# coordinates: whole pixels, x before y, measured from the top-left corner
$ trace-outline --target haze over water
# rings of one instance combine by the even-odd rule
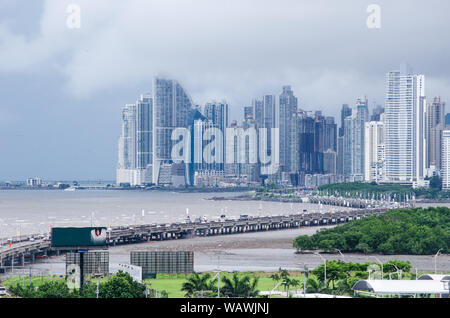
[[[50,190],[5,190],[0,192],[0,237],[4,238],[20,234],[43,233],[49,232],[50,226],[106,226],[158,223],[181,222],[186,219],[186,209],[189,209],[190,219],[206,216],[209,220],[218,218],[222,213],[229,217],[237,217],[241,214],[256,216],[296,213],[301,212],[305,209],[309,211],[320,211],[319,206],[315,204],[248,201],[214,201],[205,199],[217,196],[233,196],[237,193],[179,193],[164,191],[114,191],[88,190],[72,191]],[[341,207],[322,206],[322,211],[326,212],[344,209]]]

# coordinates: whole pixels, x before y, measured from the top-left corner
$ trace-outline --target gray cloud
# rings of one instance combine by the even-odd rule
[[[252,98],[268,93],[279,93],[283,84],[292,85],[302,107],[309,109],[320,109],[331,115],[337,115],[341,103],[353,103],[360,95],[367,94],[370,100],[383,104],[385,72],[405,61],[409,62],[415,70],[427,76],[427,94],[431,96],[439,94],[447,99],[450,86],[450,72],[448,55],[450,42],[446,40],[450,26],[447,16],[450,9],[450,3],[441,1],[364,1],[234,0],[160,0],[156,1],[64,0],[47,0],[39,7],[26,11],[9,2],[2,8],[9,11],[8,17],[0,14],[0,59],[1,85],[13,77],[19,84],[22,78],[34,78],[49,84],[47,92],[31,89],[38,104],[24,113],[4,105],[18,105],[14,98],[28,88],[9,84],[0,112],[25,124],[33,119],[33,112],[46,111],[54,98],[65,101],[55,111],[64,116],[65,108],[72,104],[83,110],[95,109],[104,115],[103,122],[112,127],[119,122],[121,103],[134,101],[139,93],[151,91],[151,78],[157,74],[167,74],[180,80],[189,91],[196,102],[201,104],[213,98],[218,99],[226,98],[232,104],[233,118],[241,119],[242,107],[250,104]],[[89,164],[108,160],[111,164],[97,174],[101,177],[112,176],[116,158],[114,144],[120,128],[116,127],[103,137],[108,146],[108,154],[81,158],[83,167],[76,173],[96,174]],[[379,3],[382,9],[382,28],[375,30],[366,28],[366,7],[372,3]],[[66,8],[69,3],[78,3],[81,8],[81,29],[71,30],[66,27]],[[67,145],[76,144],[77,133],[67,133]],[[50,119],[42,115],[41,129],[45,130]],[[84,114],[80,112],[73,117],[73,122],[82,121]],[[23,23],[12,22],[11,15],[19,15]],[[82,144],[81,149],[96,148]],[[94,125],[84,127],[95,132]],[[41,173],[50,173],[46,167]]]

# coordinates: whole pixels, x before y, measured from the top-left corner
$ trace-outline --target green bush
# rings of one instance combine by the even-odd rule
[[[448,253],[450,249],[450,209],[443,207],[422,209],[420,208],[392,210],[378,216],[372,216],[329,229],[322,229],[310,237],[304,236],[297,237],[292,244],[295,248],[304,250],[319,249],[329,251],[336,249],[349,252],[393,254],[428,255],[434,254],[437,250],[442,249],[442,253]]]

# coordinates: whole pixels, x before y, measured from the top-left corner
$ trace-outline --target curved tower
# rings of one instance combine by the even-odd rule
[[[193,104],[191,97],[177,81],[159,77],[155,77],[153,83],[153,168],[153,183],[158,184],[168,184],[172,182],[171,178],[173,170],[171,157],[172,143],[171,138],[172,132],[175,128],[180,127],[188,128],[189,114]]]

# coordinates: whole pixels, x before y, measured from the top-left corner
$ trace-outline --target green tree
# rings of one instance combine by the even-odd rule
[[[209,273],[202,275],[198,273],[194,273],[194,274],[189,276],[186,282],[183,283],[181,290],[186,292],[186,297],[192,297],[199,293],[199,292],[202,293],[204,291],[212,289],[211,283],[209,281],[211,276]]]
[[[370,252],[371,252],[371,248],[370,247],[367,243],[362,242],[358,244],[355,248],[356,251],[358,251],[362,252],[366,254]]]
[[[442,188],[442,179],[438,176],[433,176],[430,180],[430,188],[433,189],[437,189],[441,190]]]
[[[37,295],[38,298],[67,298],[71,297],[71,293],[69,288],[68,288],[65,280],[56,280],[52,281],[48,281],[43,284],[38,288]]]
[[[295,287],[299,285],[300,285],[300,281],[298,279],[294,279],[290,277],[290,273],[287,270],[280,268],[278,274],[273,274],[269,277],[277,283],[280,281],[284,288],[287,296],[289,295],[289,291],[290,287]]]
[[[24,287],[20,284],[18,283],[15,285],[10,287],[9,290],[10,291],[12,295],[24,298],[37,298],[37,293],[32,283],[31,286],[28,286]]]
[[[407,273],[410,272],[412,266],[410,262],[406,261],[395,260],[391,260],[383,264],[383,271],[387,273],[390,272],[395,272],[398,270],[397,269]]]
[[[251,278],[247,275],[242,276],[237,273],[234,273],[231,278],[224,276],[222,278],[223,287],[221,289],[221,293],[226,296],[231,297],[256,297],[260,291],[257,290],[257,286],[259,279],[256,277]]]
[[[104,283],[100,284],[99,289],[99,298],[144,298],[145,294],[146,286],[135,281],[133,279],[130,274],[120,271],[114,275]]]
[[[423,209],[419,208],[392,210],[377,216],[371,216],[363,219],[350,222],[341,226],[329,229],[320,230],[309,238],[302,236],[298,237],[293,243],[294,247],[301,248],[306,245],[310,249],[323,249],[328,250],[339,249],[343,251],[369,253],[374,252],[386,254],[408,254],[419,255],[434,254],[437,250],[442,249],[442,253],[448,253],[450,246],[450,209],[445,207]]]
[[[302,250],[308,250],[313,249],[313,243],[311,237],[306,235],[301,235],[303,236],[300,236],[295,239],[293,244],[296,249],[297,247],[297,251]]]
[[[332,289],[336,288],[335,287],[335,283],[338,279],[342,279],[347,277],[347,271],[348,267],[345,262],[333,260],[334,261],[326,261],[326,274],[327,284],[326,289],[331,282]],[[317,276],[320,281],[324,281],[325,277],[325,265],[321,264],[315,268],[312,272]]]
[[[306,293],[320,293],[324,291],[325,289],[325,287],[322,282],[315,277],[313,276],[309,277],[308,276],[306,283]]]

